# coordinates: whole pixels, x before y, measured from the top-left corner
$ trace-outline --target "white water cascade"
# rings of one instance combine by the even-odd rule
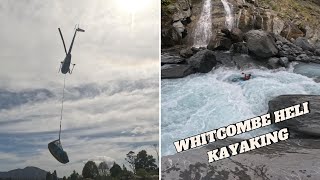
[[[161,87],[161,106],[162,136],[161,140],[162,148],[162,155],[170,155],[176,153],[173,142],[177,140],[182,139],[211,130],[267,113],[268,109],[268,102],[276,96],[288,94],[309,94],[320,95],[320,84],[313,81],[312,79],[302,75],[293,73],[292,70],[274,70],[252,69],[245,72],[253,74],[253,79],[248,81],[240,82],[232,82],[230,79],[241,75],[242,71],[234,69],[223,68],[219,68],[207,74],[194,74],[184,78],[171,80],[162,80]],[[245,134],[241,137],[248,138],[263,134],[264,132],[256,132],[252,131]],[[301,67],[301,71],[305,72],[307,69],[312,75],[316,68],[305,67]]]
[[[243,9],[240,9],[236,20],[236,27],[239,28],[239,25],[242,14]]]
[[[205,0],[203,5],[202,10],[199,21],[197,23],[196,29],[195,29],[193,45],[195,47],[203,47],[207,46],[209,42],[212,35],[212,31],[211,30],[212,26],[211,13],[211,0]]]
[[[230,31],[234,26],[234,18],[233,9],[233,5],[231,4],[226,0],[221,0],[221,1],[223,4],[226,15],[226,26]]]

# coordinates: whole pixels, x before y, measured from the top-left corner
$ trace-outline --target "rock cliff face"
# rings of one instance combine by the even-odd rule
[[[218,36],[222,29],[227,26],[226,21],[232,21],[232,27],[237,27],[245,33],[253,29],[261,29],[265,31],[271,32],[277,35],[281,35],[289,40],[294,40],[300,37],[305,37],[313,44],[320,42],[320,2],[316,0],[280,0],[276,1],[270,0],[227,0],[227,1],[231,15],[227,17],[225,7],[221,0],[211,0],[212,34],[212,39],[214,39]],[[162,0],[162,13],[161,17],[162,23],[162,41],[162,48],[169,47],[179,44],[185,45],[189,47],[193,45],[193,37],[196,26],[201,14],[203,3],[201,0]],[[170,43],[165,39],[171,39]],[[172,31],[166,34],[170,30]]]

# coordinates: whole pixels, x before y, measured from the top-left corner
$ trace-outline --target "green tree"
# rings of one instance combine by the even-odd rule
[[[136,170],[135,166],[137,157],[133,151],[130,151],[130,152],[126,154],[126,156],[125,160],[129,163],[129,166],[135,175],[136,172]]]
[[[137,155],[135,164],[135,168],[138,170],[139,169],[145,169],[147,173],[148,172],[149,172],[153,171],[157,169],[157,165],[155,163],[156,160],[155,159],[152,155],[148,155],[146,151],[144,150],[140,151]]]
[[[99,175],[102,176],[107,176],[109,168],[108,167],[107,163],[105,162],[101,162],[98,167]]]
[[[52,172],[53,180],[57,180],[58,179],[57,174],[55,169],[53,173]]]
[[[92,161],[88,161],[83,168],[82,175],[85,178],[90,178],[95,179],[98,175],[98,168],[96,164]]]
[[[124,164],[122,168],[121,179],[126,179],[124,180],[130,179],[134,179],[134,175],[133,172],[127,170],[127,169]]]
[[[46,180],[52,180],[53,178],[51,172],[49,172],[51,171],[47,172],[46,176]]]
[[[114,162],[113,166],[110,168],[110,173],[112,177],[119,177],[122,172],[122,170],[120,166]]]
[[[64,175],[63,180],[67,180],[66,175],[65,177]]]
[[[146,179],[148,176],[148,174],[146,170],[144,169],[137,169],[137,174],[135,174],[143,179]]]
[[[81,177],[80,176],[74,169],[73,172],[68,178],[70,180],[77,180]]]

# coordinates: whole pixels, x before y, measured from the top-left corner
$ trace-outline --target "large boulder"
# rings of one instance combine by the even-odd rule
[[[311,59],[307,54],[302,54],[298,55],[296,58],[295,56],[295,61],[306,62],[304,63],[309,63]]]
[[[235,67],[235,63],[232,59],[232,55],[231,53],[227,53],[224,51],[214,51],[218,65],[228,67]]]
[[[210,40],[209,44],[207,45],[207,49],[212,50],[230,50],[231,46],[232,46],[232,42],[231,39],[230,39],[226,37],[220,36],[218,36],[214,39]]]
[[[181,56],[170,54],[172,53],[161,53],[161,65],[168,64],[184,64],[186,63],[185,59],[180,57]]]
[[[301,37],[297,38],[294,42],[294,44],[302,48],[303,50],[308,51],[314,51],[315,49],[309,42],[307,38]]]
[[[233,42],[242,42],[243,40],[243,32],[238,28],[233,28],[231,31],[230,35]]]
[[[269,33],[261,30],[251,30],[245,34],[245,40],[246,40],[249,51],[249,52],[258,57],[263,58],[268,58],[274,56],[278,54],[278,50],[276,45],[274,37]]]
[[[320,137],[320,96],[316,95],[283,95],[277,97],[270,101],[269,102],[269,112],[273,112],[277,110],[292,106],[298,104],[308,101],[309,101],[310,113],[302,116],[296,117],[296,118],[277,123],[275,125],[281,128],[282,127],[288,127],[291,131],[296,132],[298,137],[311,136],[316,136]]]
[[[191,48],[185,48],[187,49],[183,49],[179,52],[180,56],[185,57],[183,58],[188,58],[192,56],[194,53]]]
[[[287,67],[285,68],[289,67],[289,58],[287,57],[281,57],[279,61],[279,64],[283,67]]]
[[[164,79],[181,78],[182,78],[191,74],[195,73],[194,69],[189,65],[183,64],[166,64],[162,66],[161,67],[161,78]]]
[[[173,27],[169,27],[171,28],[165,28],[161,30],[161,46],[164,47],[171,47],[178,44],[181,44],[181,41],[182,37],[181,37],[179,32]]]
[[[245,42],[237,42],[239,43],[234,43],[231,50],[233,53],[248,54],[248,48]]]
[[[211,71],[216,64],[217,63],[215,55],[213,51],[208,50],[204,50],[198,52],[190,58],[187,60],[188,64],[192,66],[197,72],[203,73],[207,73]]]
[[[244,69],[258,69],[263,67],[267,67],[267,62],[265,61],[259,61],[255,60],[252,56],[240,54],[235,54],[237,55],[232,56],[232,59],[236,66],[238,68],[243,70]]]
[[[316,49],[314,53],[315,53],[316,56],[320,56],[320,49]]]
[[[223,33],[225,37],[230,37],[231,33],[229,29],[225,27],[221,29],[221,33]]]
[[[279,63],[280,59],[279,58],[273,57],[269,59],[268,62],[268,68],[271,69],[276,69],[281,67],[280,62]]]

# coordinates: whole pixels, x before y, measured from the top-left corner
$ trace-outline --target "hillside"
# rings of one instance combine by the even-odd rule
[[[0,172],[0,179],[3,179],[10,178],[13,180],[17,179],[22,180],[45,180],[46,178],[47,171],[41,169],[36,167],[27,167],[23,169],[18,169],[7,171],[9,172]]]
[[[265,6],[270,8],[278,13],[280,17],[288,19],[292,21],[296,22],[296,24],[301,24],[301,27],[308,26],[308,25],[314,28],[319,27],[320,27],[320,20],[319,22],[320,14],[320,1],[314,0],[280,0],[276,1],[270,0],[259,0],[260,6]]]

